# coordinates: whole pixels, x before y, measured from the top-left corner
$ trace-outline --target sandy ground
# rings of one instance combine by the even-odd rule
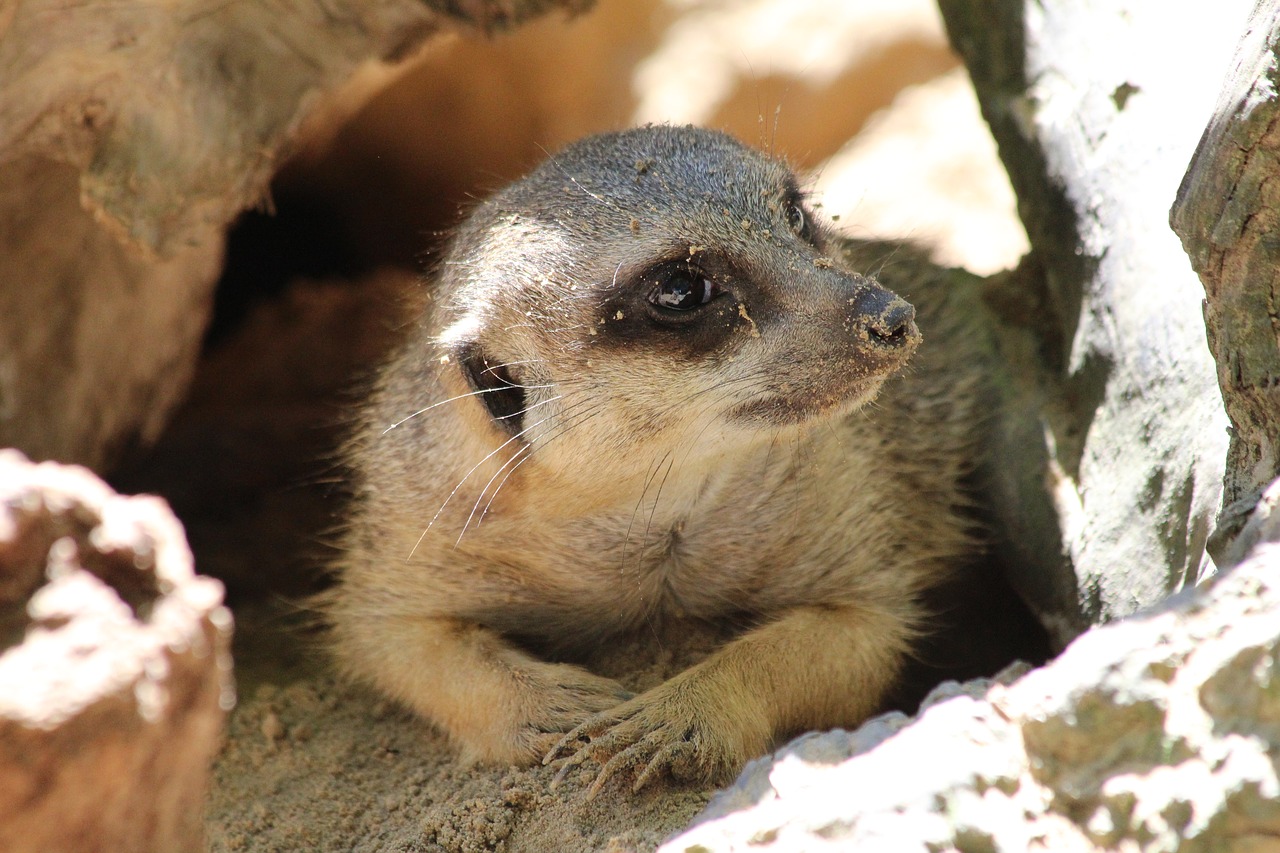
[[[215,766],[207,823],[210,851],[615,851],[649,851],[690,823],[715,792],[660,780],[633,795],[627,776],[616,777],[594,800],[586,797],[595,766],[587,764],[552,789],[556,766],[526,769],[469,767],[456,761],[446,741],[427,724],[363,687],[338,682],[328,670],[324,648],[297,607],[276,598],[258,598],[237,608],[236,669],[240,700],[230,719],[226,743]],[[922,696],[944,677],[960,679],[993,674],[1015,657],[1043,660],[1043,638],[1005,589],[971,585],[981,591],[966,603],[952,590],[947,596],[956,608],[950,626],[922,646],[920,661],[909,669],[892,707],[913,712]],[[594,672],[613,677],[637,692],[655,685],[701,659],[727,638],[729,629],[684,624],[671,626],[668,634],[618,640],[586,663]]]
[[[592,801],[584,794],[593,777],[588,766],[551,789],[555,766],[526,769],[467,767],[454,760],[446,741],[429,726],[362,687],[338,683],[325,669],[323,651],[292,623],[287,606],[255,605],[239,610],[236,642],[239,701],[230,721],[226,743],[215,766],[207,823],[210,851],[617,851],[647,851],[684,826],[705,806],[711,792],[659,782],[634,795],[625,781],[610,785]],[[614,663],[632,670],[624,679],[641,688],[686,663],[661,654],[637,668],[634,647],[620,652]],[[602,671],[616,669],[604,661]]]

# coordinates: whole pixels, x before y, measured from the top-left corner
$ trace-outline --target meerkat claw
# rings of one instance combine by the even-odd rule
[[[636,744],[613,755],[602,765],[586,794],[586,799],[592,800],[601,792],[610,779],[614,777],[619,771],[639,763],[640,744]]]
[[[678,759],[685,759],[679,764],[692,763],[695,759],[695,750],[691,743],[684,742],[669,744],[661,748],[649,760],[642,771],[638,774],[632,786],[632,793],[637,793],[646,786],[659,774],[666,771],[674,775]]]
[[[637,793],[661,774],[668,773],[674,778],[681,779],[691,774],[680,774],[679,769],[697,767],[697,746],[686,736],[675,736],[672,730],[663,728],[646,732],[631,719],[637,709],[632,709],[630,716],[619,716],[617,712],[604,713],[584,722],[563,737],[560,741],[543,759],[544,765],[556,761],[563,761],[551,783],[553,790],[575,769],[592,760],[601,765],[586,794],[587,799],[594,799],[614,777],[630,768],[639,768],[631,785],[631,793]]]
[[[592,716],[562,736],[559,740],[546,754],[542,760],[543,767],[561,759],[570,762],[565,766],[571,769],[591,757],[587,749],[595,744],[595,739],[619,721],[607,713]],[[572,754],[567,753],[575,741],[577,745]]]

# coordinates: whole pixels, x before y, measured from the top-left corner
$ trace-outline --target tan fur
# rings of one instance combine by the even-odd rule
[[[720,135],[688,128],[650,128],[585,141],[481,207],[459,233],[415,330],[382,373],[348,453],[357,494],[329,609],[337,657],[347,672],[372,683],[446,730],[469,759],[530,764],[554,748],[573,766],[591,758],[604,764],[601,783],[617,770],[633,767],[637,786],[668,770],[681,777],[724,779],[787,733],[859,722],[877,710],[924,625],[918,594],[976,551],[962,487],[981,401],[980,377],[960,335],[948,335],[939,273],[905,251],[884,272],[913,296],[928,345],[906,372],[878,386],[900,368],[915,339],[893,349],[876,337],[876,321],[849,307],[878,285],[846,271],[832,240],[820,234],[812,245],[788,228],[785,168]],[[743,619],[753,625],[701,663],[639,696],[566,660],[612,637],[665,619]],[[672,253],[732,261],[722,280],[733,292],[703,350],[609,306],[637,270]],[[491,416],[459,367],[459,353],[476,343],[525,389],[524,433],[515,439]],[[883,261],[890,250],[878,245],[855,262]],[[777,405],[754,421],[760,399]]]

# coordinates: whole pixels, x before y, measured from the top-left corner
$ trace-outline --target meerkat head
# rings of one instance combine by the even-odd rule
[[[442,306],[434,320],[437,340],[499,439],[527,443],[546,460],[603,460],[602,475],[649,463],[652,448],[679,448],[688,456],[722,453],[853,410],[871,399],[885,378],[904,364],[920,340],[912,306],[871,279],[846,270],[828,252],[829,238],[806,205],[789,169],[720,133],[689,127],[653,126],[583,139],[481,205],[461,228],[442,272]]]

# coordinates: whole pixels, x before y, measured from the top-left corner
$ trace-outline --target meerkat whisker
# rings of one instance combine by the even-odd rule
[[[517,460],[530,451],[530,444],[523,444],[516,452],[499,467],[480,491],[466,520],[465,520],[454,544],[455,549],[460,545],[463,538],[489,488],[512,462]]]
[[[668,455],[663,477],[659,482],[646,523],[639,550],[642,556],[647,547],[652,524],[660,502],[663,488],[674,466],[674,456]]]
[[[517,441],[531,430],[549,419],[544,419],[526,427],[493,449],[474,465],[468,471],[463,477],[453,488],[430,520],[405,560],[406,562],[410,560],[452,498],[476,470],[495,455],[512,443]]]
[[[503,464],[488,482],[482,490],[477,498],[476,505],[482,500],[489,487],[497,477],[507,466],[518,457],[527,452],[532,452],[532,444],[526,443],[521,446],[514,455]],[[528,406],[517,412],[514,413],[508,417],[520,416],[540,407],[554,403],[562,399],[562,395],[557,395]],[[475,507],[473,507],[472,514],[468,518],[461,531],[458,538],[459,543],[462,537],[470,523],[471,519],[475,512]],[[549,418],[532,425],[528,428],[515,436],[513,438],[522,436],[535,427],[552,419]],[[492,502],[492,498],[490,498],[490,505]]]
[[[527,445],[529,452],[523,455],[519,462],[509,470],[492,494],[476,526],[482,522],[498,493],[513,473],[517,469],[532,457],[536,452],[538,448],[531,444]],[[557,438],[565,434],[572,428],[573,424],[568,424],[559,427],[542,440],[540,446],[544,448]],[[596,409],[588,409],[583,415],[582,420],[589,420]]]
[[[626,572],[626,559],[627,549],[630,542],[632,529],[637,515],[644,501],[645,496],[656,477],[658,471],[665,462],[670,458],[672,452],[669,448],[651,469],[645,479],[639,496],[636,501],[629,518],[621,549],[619,573]]]
[[[384,435],[413,419],[436,408],[447,404],[493,392],[502,389],[480,389],[457,395],[447,399],[429,405],[397,421],[384,429],[381,434]],[[543,389],[553,387],[549,385],[530,386],[526,384],[525,389]]]
[[[531,442],[524,445],[509,459],[503,463],[481,490],[474,504],[471,512],[463,526],[455,543],[455,547],[460,543],[470,524],[475,515],[481,501],[483,501],[488,489],[510,464],[519,458],[529,456],[535,451],[535,445]],[[539,406],[554,402],[562,398],[557,396],[540,402],[526,408],[525,411],[528,411]],[[493,500],[496,496],[497,492],[501,487],[500,483],[498,489],[495,489],[493,494],[490,498],[485,510],[481,515],[481,521],[488,511],[488,507],[492,505]],[[570,410],[570,412],[560,413],[559,418],[563,420],[568,415],[572,413],[577,417],[577,412]],[[556,416],[554,415],[531,426],[536,426],[554,419]],[[554,437],[554,433],[543,440],[544,445]],[[570,429],[570,424],[559,428],[565,430]],[[519,467],[519,463],[508,471],[508,476],[510,475],[510,471],[514,471],[514,467]],[[506,482],[505,476],[502,483]]]

